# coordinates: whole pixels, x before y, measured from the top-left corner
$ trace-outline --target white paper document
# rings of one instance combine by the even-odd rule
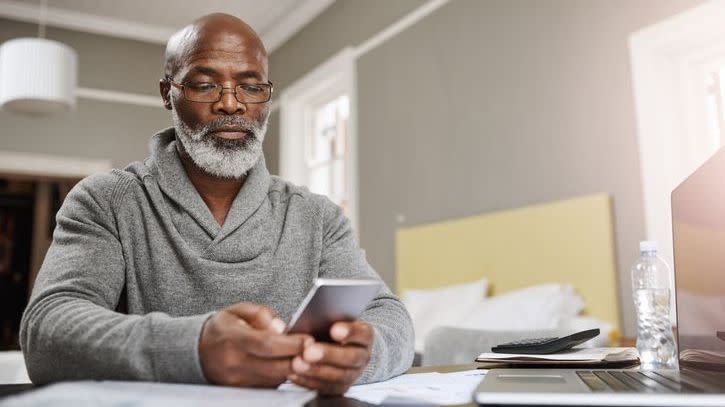
[[[488,370],[477,369],[467,371],[448,373],[436,373],[438,372],[402,375],[383,382],[354,386],[344,395],[347,397],[357,399],[369,403],[378,405],[383,403],[387,405],[396,404],[422,404],[439,405],[462,404],[471,402],[473,392]]]
[[[222,406],[267,406],[300,407],[314,398],[317,394],[312,391],[293,389],[277,390],[222,387],[206,385],[192,385],[145,382],[97,381],[81,381],[55,384],[15,396],[0,400],[0,407],[69,406],[97,406],[128,407],[163,406],[205,406],[209,405]]]

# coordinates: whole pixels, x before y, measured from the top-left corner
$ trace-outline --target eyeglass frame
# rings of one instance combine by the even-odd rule
[[[236,85],[233,87],[221,87],[217,100],[213,101],[197,101],[189,99],[186,95],[184,90],[185,88],[185,84],[176,82],[168,75],[163,78],[167,81],[172,85],[181,90],[181,92],[185,100],[196,103],[215,103],[219,102],[222,98],[224,94],[224,89],[231,89],[235,99],[237,102],[245,104],[259,104],[268,103],[271,99],[273,94],[274,88],[272,82],[268,80],[267,83],[247,84],[250,85],[262,85],[269,86],[269,96],[267,100],[258,102],[254,102],[240,101],[237,96],[237,92],[236,88],[245,84]],[[215,86],[219,86],[218,84],[214,84]]]

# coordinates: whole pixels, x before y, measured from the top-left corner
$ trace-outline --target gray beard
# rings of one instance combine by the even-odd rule
[[[255,122],[247,120],[238,116],[224,116],[194,130],[180,119],[175,109],[172,109],[172,117],[177,137],[181,142],[186,152],[198,167],[209,174],[217,177],[237,179],[247,174],[249,170],[256,165],[263,153],[262,144],[265,136],[269,116],[265,111],[262,115],[265,119]],[[245,129],[249,132],[242,140],[230,140],[218,138],[212,135],[213,131],[225,125],[234,125]]]

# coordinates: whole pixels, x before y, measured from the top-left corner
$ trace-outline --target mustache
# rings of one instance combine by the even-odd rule
[[[239,116],[222,116],[206,124],[203,129],[204,133],[208,134],[224,127],[238,127],[254,136],[261,129],[261,125],[256,121],[249,120]]]

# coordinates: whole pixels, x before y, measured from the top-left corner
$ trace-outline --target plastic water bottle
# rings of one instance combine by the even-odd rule
[[[670,318],[670,299],[671,293],[669,276],[671,272],[670,266],[657,255],[657,243],[652,241],[641,241],[640,246],[641,257],[632,267],[633,296],[637,315],[638,329],[636,346],[640,356],[641,368],[646,370],[659,369],[674,369],[677,365],[676,348]]]

